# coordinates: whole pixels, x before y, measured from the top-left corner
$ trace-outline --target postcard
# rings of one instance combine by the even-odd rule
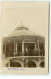
[[[25,2],[25,1],[20,2],[18,1],[19,2],[15,1],[16,2],[12,1],[9,2],[5,1],[7,2],[2,1],[1,3],[0,14],[0,18],[1,16],[0,21],[1,21],[0,26],[0,73],[14,74],[18,74],[33,75],[47,75],[49,70],[49,51],[48,47],[49,48],[48,44],[50,43],[48,43],[49,39],[48,41],[49,37],[49,7],[50,9],[49,4],[50,6],[49,2],[45,1],[47,2],[40,2],[32,1],[34,2],[28,1]]]

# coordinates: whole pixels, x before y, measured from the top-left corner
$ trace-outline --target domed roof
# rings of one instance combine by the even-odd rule
[[[26,26],[22,25],[18,27],[17,27],[9,36],[4,38],[4,42],[8,41],[9,40],[13,40],[11,41],[17,40],[15,41],[20,41],[24,39],[24,40],[28,39],[27,40],[33,41],[37,39],[38,40],[44,41],[45,40],[44,37],[41,36],[36,34],[28,29]]]
[[[30,30],[26,27],[22,26],[17,28],[15,29],[17,30]]]
[[[23,36],[27,35],[28,37],[28,35],[33,36],[37,35],[36,34],[28,29],[26,26],[20,26],[16,28],[9,36],[9,37],[18,36]]]

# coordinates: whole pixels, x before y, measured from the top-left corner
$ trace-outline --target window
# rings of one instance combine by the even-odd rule
[[[17,51],[18,55],[21,55],[22,53],[22,43],[17,43]]]
[[[12,43],[8,43],[10,44],[6,44],[6,57],[10,57],[13,56],[14,50],[14,44]]]
[[[26,56],[33,56],[34,55],[35,43],[24,43],[24,51]]]
[[[42,43],[39,44],[40,50],[40,55],[43,56],[44,56],[45,51],[44,50],[44,44]]]

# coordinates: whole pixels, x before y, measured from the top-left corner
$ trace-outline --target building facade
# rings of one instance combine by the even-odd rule
[[[31,31],[23,25],[21,25],[21,26],[15,29],[13,33],[11,33],[8,37],[4,37],[2,43],[2,48],[3,46],[2,51],[3,49],[2,58],[2,66],[5,67],[43,67],[41,68],[45,67],[45,38],[39,35],[38,35]]]

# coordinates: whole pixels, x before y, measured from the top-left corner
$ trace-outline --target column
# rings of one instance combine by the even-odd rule
[[[40,61],[38,59],[37,63],[37,67],[39,67],[39,63]]]
[[[45,43],[44,45],[44,52],[45,50]]]
[[[24,39],[22,42],[22,54],[24,57]]]
[[[16,44],[14,40],[14,53],[13,53],[15,57],[16,51]]]
[[[17,42],[16,44],[16,55],[17,53]]]
[[[38,51],[40,57],[40,52],[39,41],[38,42]]]
[[[44,56],[45,54],[45,43],[44,45]]]
[[[36,52],[36,42],[35,44],[35,54]]]
[[[7,54],[6,49],[6,43],[5,45],[5,49],[4,54],[5,52],[5,58],[6,56],[6,52]]]
[[[9,62],[9,68],[10,66],[10,60]]]

